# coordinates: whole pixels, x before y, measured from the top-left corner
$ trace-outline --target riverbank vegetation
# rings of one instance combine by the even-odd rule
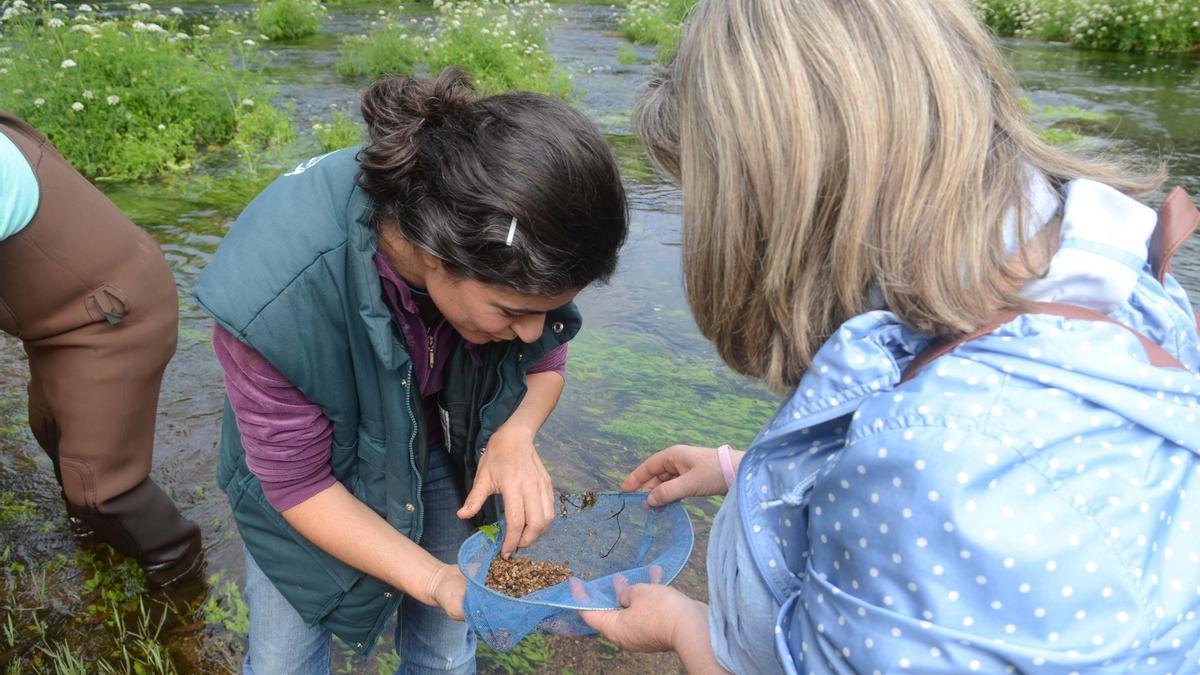
[[[72,11],[59,4],[34,7],[16,0],[3,9],[0,106],[29,121],[56,144],[61,153],[83,173],[97,179],[134,179],[186,170],[200,148],[232,147],[245,154],[290,141],[294,134],[285,114],[267,104],[272,92],[261,74],[244,66],[260,58],[259,39],[234,20],[217,17],[209,24],[184,25],[181,8],[160,11],[144,3],[133,3],[128,9],[102,15],[85,3]]]
[[[374,78],[390,74],[409,74],[422,65],[435,73],[450,65],[464,65],[480,90],[489,93],[518,89],[565,97],[570,94],[570,81],[546,52],[546,34],[548,22],[558,11],[548,3],[537,0],[479,0],[475,2],[448,2],[433,0],[436,16],[423,22],[415,22],[411,18],[389,17],[373,32],[348,39],[342,46],[337,68],[339,73],[351,77]]]
[[[625,12],[619,21],[623,36],[635,43],[656,46],[659,61],[667,61],[674,52],[682,35],[682,27],[688,13],[698,0],[628,0]]]
[[[1122,52],[1186,52],[1200,49],[1200,0],[969,0],[986,25],[999,36],[1065,43],[1080,49]],[[620,21],[623,36],[636,43],[657,46],[660,61],[668,60],[678,44],[686,15],[698,0],[626,0],[626,11]]]
[[[1124,52],[1188,52],[1200,48],[1200,0],[971,0],[986,24],[998,35],[1054,42],[1064,42],[1081,49]]]

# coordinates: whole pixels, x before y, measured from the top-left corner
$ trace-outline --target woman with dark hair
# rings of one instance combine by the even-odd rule
[[[502,496],[506,521],[505,556],[535,540],[554,518],[551,482],[533,445],[534,436],[553,408],[563,387],[568,341],[581,326],[572,300],[583,287],[611,276],[628,227],[625,196],[614,158],[599,131],[562,101],[523,92],[476,98],[465,76],[452,68],[434,80],[396,77],[375,83],[361,102],[371,143],[307,160],[272,184],[243,211],[198,283],[194,296],[215,319],[214,345],[225,372],[227,401],[217,479],[229,497],[246,549],[246,599],[252,621],[245,673],[329,673],[331,632],[366,654],[397,612],[396,647],[406,672],[473,672],[475,640],[461,620],[465,580],[454,563],[455,553],[485,512],[495,518],[489,496]]]

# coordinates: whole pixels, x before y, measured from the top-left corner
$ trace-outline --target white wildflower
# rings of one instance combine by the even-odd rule
[[[85,13],[94,11],[92,7],[88,4],[82,4],[77,7],[77,11],[80,12]]]
[[[210,27],[206,25],[202,24],[198,24],[195,28],[201,32],[207,33],[210,31]]]
[[[108,95],[106,99],[107,104],[111,106],[117,105],[120,101],[119,96],[113,95]]]
[[[18,10],[26,9],[29,6],[25,0],[14,0],[11,6],[15,9]]]
[[[70,59],[66,59],[61,62],[60,67],[62,69],[67,69],[72,68],[77,66],[77,64],[74,60]]]
[[[77,101],[71,104],[71,109],[76,112],[80,112],[84,110],[84,103]]]
[[[179,6],[174,6],[170,8],[170,12],[175,15],[183,15],[184,11]]]
[[[243,44],[248,46],[252,46],[257,45],[255,41],[251,39],[245,39],[244,41],[243,39]]]
[[[47,21],[47,26],[51,28],[59,28],[65,25],[63,21],[56,17]]]
[[[84,90],[82,93],[82,97],[87,100],[91,100],[94,99],[94,93],[90,90]]]
[[[248,107],[253,107],[255,104],[254,100],[249,98],[245,98],[241,101],[241,105]]]
[[[65,5],[61,3],[55,3],[52,5],[52,9],[59,11],[64,11],[67,9],[66,5]]]
[[[41,107],[45,104],[45,102],[44,98],[34,98],[33,104],[37,107]]]
[[[165,130],[166,128],[165,124],[160,123],[157,125],[157,129],[160,130]]]

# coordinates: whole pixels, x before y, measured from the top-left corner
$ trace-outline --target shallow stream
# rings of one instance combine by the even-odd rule
[[[608,134],[623,161],[631,197],[634,228],[612,284],[585,291],[579,298],[586,330],[572,346],[566,394],[538,441],[559,490],[611,489],[645,455],[674,443],[745,446],[776,405],[773,396],[725,369],[691,322],[679,283],[680,195],[677,189],[654,177],[630,135],[629,110],[642,81],[652,69],[653,48],[633,47],[639,61],[622,65],[617,54],[627,42],[617,35],[617,9],[599,5],[564,5],[550,40],[550,51],[573,79],[577,104]],[[223,394],[221,374],[209,346],[210,324],[191,301],[188,291],[248,195],[244,180],[216,174],[194,178],[101,187],[160,242],[178,280],[182,316],[179,349],[165,376],[153,476],[205,530],[208,580],[173,598],[160,634],[182,671],[209,673],[237,667],[245,626],[232,585],[242,574],[241,548],[224,497],[212,482]],[[113,659],[113,635],[134,627],[114,625],[110,604],[127,617],[137,613],[123,591],[141,588],[127,566],[114,566],[105,548],[76,533],[64,517],[50,465],[24,426],[24,359],[18,342],[0,339],[0,605],[16,625],[0,635],[0,666],[25,662],[42,645],[66,644],[74,653]],[[1088,132],[1112,151],[1167,163],[1174,183],[1200,195],[1200,60],[1193,56],[1159,57],[1092,54],[1036,43],[1004,41],[1028,96],[1039,106],[1069,106],[1112,113],[1115,124]],[[380,7],[333,4],[323,34],[291,45],[274,45],[270,71],[280,92],[276,104],[292,105],[303,140],[289,164],[319,152],[306,130],[333,109],[350,110],[363,83],[343,80],[332,71],[339,35],[366,32]],[[483,672],[661,672],[675,668],[673,659],[624,655],[600,641],[551,639],[539,653],[509,660],[492,655],[480,662]],[[706,531],[717,503],[703,501],[691,507],[699,536],[692,563],[680,583],[703,596],[702,569]],[[1193,239],[1175,260],[1175,272],[1195,300],[1200,300],[1200,239]],[[339,654],[338,668],[367,672],[394,666],[388,639],[369,665]],[[269,179],[281,166],[262,166],[259,181]],[[146,594],[150,606],[167,600],[160,594]],[[204,14],[204,6],[189,4],[187,12]]]

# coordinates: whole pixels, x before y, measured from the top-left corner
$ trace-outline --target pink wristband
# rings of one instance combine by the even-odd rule
[[[718,447],[718,455],[721,468],[727,489],[732,485],[735,479],[736,475],[731,459],[730,454],[731,447],[727,444]]]

